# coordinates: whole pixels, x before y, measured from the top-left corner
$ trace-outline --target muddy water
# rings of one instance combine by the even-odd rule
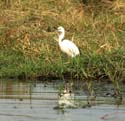
[[[24,82],[12,80],[1,80],[0,83],[0,121],[125,121],[125,105],[115,105],[115,103],[112,103],[113,99],[109,97],[98,97],[98,100],[104,100],[103,103],[102,103],[85,108],[80,108],[72,109],[68,108],[63,110],[55,110],[54,107],[57,106],[58,99],[57,98],[58,92],[57,85],[59,84],[49,83],[46,84],[44,83],[34,81],[30,81]],[[77,92],[76,97],[85,101],[86,101],[86,95],[82,95]],[[106,103],[105,99],[106,100],[111,101],[110,103]]]

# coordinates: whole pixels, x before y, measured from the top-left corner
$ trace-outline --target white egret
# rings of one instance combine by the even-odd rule
[[[57,30],[62,34],[59,35],[59,39],[58,40],[61,51],[67,54],[68,56],[73,57],[74,57],[80,54],[78,47],[71,41],[66,39],[63,40],[63,39],[65,35],[65,29],[61,26],[57,28],[59,29]]]

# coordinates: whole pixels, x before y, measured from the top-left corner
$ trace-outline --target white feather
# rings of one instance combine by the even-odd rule
[[[59,40],[58,40],[61,51],[65,53],[69,56],[74,57],[80,54],[78,47],[71,41],[69,40],[63,40],[63,39],[65,35],[65,31],[63,27],[58,27],[58,31],[62,33],[59,35]]]

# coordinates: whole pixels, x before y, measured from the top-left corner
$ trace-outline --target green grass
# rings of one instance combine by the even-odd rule
[[[36,1],[34,0],[28,1],[24,0],[19,2],[17,1],[13,1],[12,6],[8,9],[0,0],[0,20],[0,49],[1,47],[0,56],[0,77],[27,77],[34,78],[42,76],[49,77],[47,76],[60,78],[64,77],[68,78],[89,81],[87,80],[95,81],[93,80],[102,81],[107,80],[111,82],[118,88],[118,83],[125,80],[125,40],[125,14],[124,16],[125,8],[124,1],[119,2],[119,1],[110,2],[110,4],[101,2],[97,5],[92,4],[83,6],[82,2],[75,0],[59,0],[40,0]],[[63,54],[59,49],[57,40],[58,36],[56,32],[57,27],[61,25],[66,29],[66,38],[72,39],[80,49],[81,53],[79,57],[72,59]]]

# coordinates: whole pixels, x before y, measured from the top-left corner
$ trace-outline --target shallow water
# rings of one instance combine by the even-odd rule
[[[57,106],[57,102],[58,102],[57,98],[58,94],[57,83],[47,83],[47,84],[39,82],[34,81],[30,81],[24,82],[12,80],[1,80],[0,83],[0,121],[8,121],[6,120],[13,121],[124,121],[125,119],[125,105],[119,105],[121,106],[115,105],[112,103],[104,103],[107,101],[103,101],[103,103],[98,104],[91,107],[86,108],[68,109],[69,108],[62,110],[55,110],[54,107]],[[77,93],[76,94],[76,98],[82,99],[86,101],[86,95],[81,95]],[[101,100],[106,98],[103,97],[98,97],[98,101],[100,98]],[[113,99],[108,98],[107,100],[111,100],[111,102],[112,102]]]

